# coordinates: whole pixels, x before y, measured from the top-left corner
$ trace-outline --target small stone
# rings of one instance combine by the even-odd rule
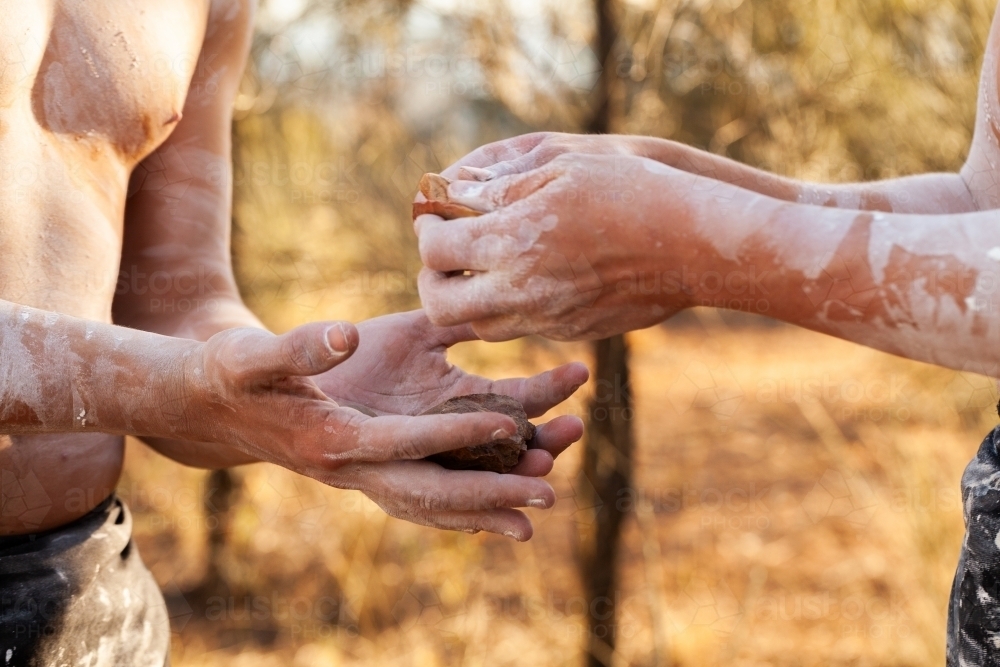
[[[511,438],[496,440],[434,455],[427,458],[446,468],[456,470],[480,470],[501,473],[507,473],[517,465],[522,452],[527,450],[535,434],[535,427],[528,420],[523,407],[519,401],[508,396],[497,394],[472,394],[453,398],[429,409],[422,414],[426,415],[449,414],[459,414],[481,412],[493,412],[505,414],[513,418],[517,425],[517,432]]]
[[[414,202],[412,206],[412,216],[415,220],[419,215],[432,214],[437,215],[447,220],[465,217],[473,217],[482,215],[482,212],[451,201],[447,191],[450,180],[437,174],[425,173],[419,183],[419,190],[426,200],[422,202]]]

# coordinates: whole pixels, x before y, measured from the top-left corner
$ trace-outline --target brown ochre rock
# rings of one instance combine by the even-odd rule
[[[418,188],[427,201],[421,202],[414,202],[412,206],[412,216],[414,220],[421,214],[434,214],[448,220],[464,217],[472,217],[482,215],[482,212],[451,201],[447,191],[450,180],[438,174],[426,173],[421,177]]]
[[[422,413],[426,415],[474,413],[479,412],[492,412],[505,414],[513,418],[517,425],[517,432],[510,438],[491,441],[434,455],[427,458],[446,468],[456,470],[477,470],[506,473],[516,466],[522,453],[528,449],[535,435],[535,426],[528,421],[524,408],[520,402],[508,396],[496,394],[472,394],[452,398]]]

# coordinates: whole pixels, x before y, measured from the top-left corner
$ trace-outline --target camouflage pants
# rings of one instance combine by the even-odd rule
[[[126,665],[138,667],[159,667],[168,664],[169,628],[165,602],[153,578],[143,564],[131,539],[132,519],[127,507],[114,495],[85,516],[65,526],[35,535],[0,538],[0,665],[24,667],[95,665]]]
[[[963,511],[966,531],[959,562],[952,588],[949,610],[947,641],[947,667],[984,666],[1000,666],[1000,455],[997,450],[1000,443],[1000,425],[984,439],[976,456],[967,467],[962,478]]]

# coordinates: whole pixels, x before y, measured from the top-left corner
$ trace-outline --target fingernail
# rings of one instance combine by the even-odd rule
[[[511,438],[513,434],[505,429],[500,428],[494,431],[491,436],[491,440],[499,440]]]
[[[448,187],[448,192],[449,196],[464,196],[475,197],[481,195],[485,188],[483,183],[475,181],[453,181]]]
[[[548,506],[547,502],[543,499],[539,498],[535,498],[527,500],[526,505],[530,507],[541,508],[547,508]]]
[[[351,342],[350,337],[343,324],[337,323],[328,328],[326,332],[326,339],[332,351],[337,354],[343,354],[349,351],[351,347]]]

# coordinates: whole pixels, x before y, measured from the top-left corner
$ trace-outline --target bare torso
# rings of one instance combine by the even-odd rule
[[[196,65],[209,14],[210,0],[132,0],[110,3],[85,3],[78,0],[0,0],[0,183],[0,299],[109,323],[121,256],[124,212],[130,174],[135,166],[165,140],[180,119],[188,86]],[[119,435],[65,435],[0,436],[3,507],[0,534],[26,533],[61,525],[89,511],[114,489],[122,468],[123,440]]]

